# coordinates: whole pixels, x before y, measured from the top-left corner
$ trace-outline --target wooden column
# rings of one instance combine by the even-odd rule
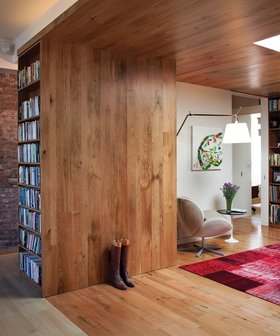
[[[96,50],[84,45],[63,45],[43,38],[42,45],[42,141],[42,205],[43,235],[43,295],[47,296],[108,281],[109,271],[108,253],[112,240],[124,237],[129,239],[131,244],[129,270],[131,274],[137,274],[173,265],[176,261],[176,167],[175,125],[176,113],[175,66],[172,62],[156,59],[134,57],[102,50]]]

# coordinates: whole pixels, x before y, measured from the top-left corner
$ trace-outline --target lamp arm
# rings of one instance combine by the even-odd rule
[[[239,122],[238,115],[241,111],[241,109],[244,107],[240,106],[238,112],[234,114],[233,113],[233,118],[235,118],[235,122]]]
[[[188,117],[192,115],[189,111],[188,115],[187,113],[179,129],[176,134],[176,138],[178,136],[186,121]]]
[[[176,138],[178,136],[185,123],[188,118],[188,117],[193,116],[199,116],[208,117],[215,116],[219,117],[223,116],[234,117],[238,122],[237,114],[241,111],[238,111],[235,115],[223,114],[214,114],[198,113],[192,113],[189,111],[186,115],[179,129],[176,134]]]

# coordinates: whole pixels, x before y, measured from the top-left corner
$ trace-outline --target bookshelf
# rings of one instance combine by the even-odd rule
[[[280,97],[270,97],[268,101],[269,121],[269,226],[273,227],[280,228]]]
[[[18,189],[19,197],[18,216],[19,238],[19,267],[21,276],[38,292],[42,293],[42,267],[41,244],[42,239],[41,234],[41,191],[40,128],[40,42],[19,56],[18,85]]]

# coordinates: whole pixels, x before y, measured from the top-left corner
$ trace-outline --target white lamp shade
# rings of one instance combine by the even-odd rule
[[[240,123],[236,121],[235,123],[230,123],[226,125],[225,131],[222,143],[226,144],[239,143],[249,143],[252,141],[251,140],[247,125],[246,123]]]

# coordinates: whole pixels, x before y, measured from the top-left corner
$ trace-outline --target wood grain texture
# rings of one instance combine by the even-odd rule
[[[175,66],[173,62],[141,57],[135,57],[103,50],[96,50],[89,46],[81,45],[65,45],[43,38],[42,47],[42,82],[41,86],[42,116],[42,201],[43,253],[43,295],[47,296],[107,281],[109,274],[108,252],[113,239],[128,238],[130,242],[130,273],[137,274],[172,265],[176,260],[176,170],[175,123],[176,115]]]
[[[279,24],[280,6],[278,0],[237,0],[233,1],[215,0],[167,0],[163,1],[153,0],[117,0],[113,1],[85,0],[80,0],[47,27],[38,37],[47,33],[62,43],[85,43],[101,49],[125,50],[134,55],[151,55],[155,57],[169,58],[176,62],[177,68],[176,72],[178,81],[264,96],[280,93],[279,74],[280,70],[279,57],[276,52],[254,45],[254,42],[279,34]]]
[[[181,265],[217,258],[214,254],[205,253],[198,259],[193,252],[178,252],[177,259],[177,266],[167,268],[135,276],[136,287],[125,291],[121,291],[105,284],[71,292],[48,298],[50,302],[62,312],[88,335],[120,335],[128,336],[132,335],[181,336],[189,335],[198,336],[229,336],[234,335],[275,336],[279,334],[280,322],[279,318],[280,306],[249,295],[178,268]],[[241,241],[237,244],[229,244],[224,241],[225,237],[213,239],[208,243],[221,246],[226,255],[279,242],[280,236],[280,230],[265,227],[260,225],[260,217],[234,219],[234,234]]]

